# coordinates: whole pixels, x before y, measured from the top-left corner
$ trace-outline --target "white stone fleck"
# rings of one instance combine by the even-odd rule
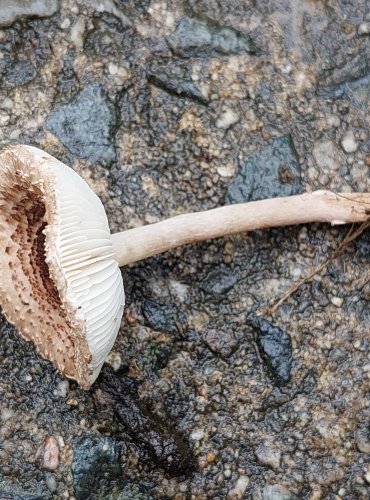
[[[273,484],[275,485],[266,485],[263,491],[263,495],[262,500],[292,500],[293,497],[287,488],[286,489],[283,485],[277,484]],[[310,499],[313,500],[314,496],[311,496]],[[320,497],[317,498],[321,498],[321,495]]]
[[[0,100],[0,108],[8,111],[13,109],[14,108],[14,104],[13,100],[8,97],[6,97]]]
[[[58,435],[57,438],[58,443],[60,448],[62,448],[66,445],[65,444],[64,440],[62,436]]]
[[[82,50],[83,48],[83,43],[85,28],[86,25],[85,20],[83,17],[79,17],[72,27],[70,33],[71,40],[78,49]]]
[[[293,69],[291,64],[287,64],[285,65],[281,68],[281,72],[284,74],[288,75],[292,72],[292,68]]]
[[[337,128],[339,127],[341,122],[340,123],[340,118],[336,115],[329,115],[327,118],[327,124],[329,127],[333,127]]]
[[[24,1],[16,0],[2,0],[0,3],[0,27],[2,28],[10,25],[19,18],[35,16],[38,17],[48,17],[54,14],[58,9],[60,3],[56,0],[47,0],[49,1],[42,0]]]
[[[233,177],[235,174],[237,167],[236,169],[236,165],[230,162],[223,165],[221,165],[216,168],[216,171],[220,177],[226,178]]]
[[[343,162],[342,154],[336,145],[331,141],[320,141],[315,143],[313,150],[313,155],[316,163],[320,170],[324,169],[338,171]]]
[[[181,483],[179,486],[179,491],[183,493],[185,493],[187,491],[188,487],[189,486],[185,483]]]
[[[355,138],[354,134],[352,130],[348,130],[342,138],[341,141],[341,145],[343,149],[346,153],[353,153],[357,151],[358,147],[358,143],[355,139]]]
[[[364,476],[364,477],[366,481],[366,482],[370,484],[370,466],[368,466],[367,470]]]
[[[11,140],[17,140],[21,134],[21,130],[17,129],[14,130],[10,133],[9,138]]]
[[[261,464],[265,465],[274,469],[279,469],[280,465],[281,455],[280,451],[273,446],[269,443],[265,441],[258,446],[255,452],[258,460]]]
[[[233,110],[229,108],[224,108],[223,110],[216,121],[216,127],[219,128],[223,129],[227,129],[239,121],[240,118],[238,114]]]
[[[3,408],[0,413],[0,419],[3,423],[4,422],[10,419],[15,415],[14,411],[8,408]]]
[[[67,396],[69,389],[69,381],[67,380],[62,380],[58,385],[54,392],[55,395],[61,397],[61,398],[65,398]]]
[[[58,468],[60,460],[60,453],[58,439],[54,436],[46,436],[43,442],[38,449],[36,454],[36,458],[40,463],[41,468],[51,471],[54,471]]]
[[[107,363],[110,364],[115,371],[121,368],[121,367],[123,363],[122,357],[120,353],[116,351],[111,351],[107,357],[106,360]]]
[[[67,29],[71,26],[71,22],[69,18],[65,18],[62,22],[60,26],[62,30],[63,29]]]
[[[361,35],[365,35],[370,34],[370,23],[364,23],[366,22],[362,23],[358,26],[358,34]]]
[[[0,115],[0,126],[4,126],[8,125],[9,121],[10,121],[10,117],[9,115],[1,114]]]
[[[106,12],[115,16],[119,18],[121,22],[124,27],[128,27],[132,25],[132,23],[116,5],[113,0],[89,0],[89,4],[99,12]]]
[[[241,475],[236,482],[234,487],[229,491],[227,498],[229,500],[238,500],[243,498],[246,489],[249,483],[249,479],[246,475]]]
[[[194,429],[190,435],[190,439],[194,441],[201,441],[204,437],[205,433],[203,429]]]
[[[184,303],[188,295],[188,291],[189,287],[185,284],[175,280],[170,280],[169,285],[170,290],[173,295],[181,302]]]
[[[111,60],[108,64],[108,68],[107,69],[109,74],[114,77],[114,82],[118,84],[118,83],[122,83],[128,79],[129,75],[129,74],[128,70],[124,67],[119,65],[112,61]]]
[[[111,76],[116,75],[118,72],[118,68],[117,64],[113,63],[114,62],[109,62],[108,67],[108,71]]]
[[[292,276],[294,280],[296,280],[300,279],[302,274],[302,270],[298,267],[294,267],[292,270]]]
[[[364,435],[364,433],[360,431],[357,433],[356,442],[357,446],[360,452],[368,454],[370,453],[370,442],[366,433]]]
[[[344,299],[339,297],[334,296],[334,297],[331,298],[331,302],[334,306],[339,308],[343,305]]]
[[[57,482],[54,476],[50,474],[46,476],[46,484],[50,492],[52,492],[56,491],[57,487]]]
[[[225,469],[227,470],[224,470],[223,474],[226,479],[230,478],[232,474],[230,469]]]

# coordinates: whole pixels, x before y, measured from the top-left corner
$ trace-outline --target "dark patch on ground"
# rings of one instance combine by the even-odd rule
[[[297,155],[290,136],[284,136],[272,140],[264,147],[259,150],[256,155],[250,158],[242,165],[238,175],[234,179],[228,187],[227,202],[232,203],[240,203],[248,201],[269,198],[279,196],[288,196],[294,194],[298,194],[301,190],[300,170]]]
[[[259,54],[259,49],[250,37],[231,27],[227,26],[220,26],[195,17],[184,17],[179,22],[174,32],[167,37],[167,42],[171,49],[177,54],[183,57],[203,56],[213,52],[223,55],[236,55],[245,53],[254,54]]]
[[[251,313],[247,318],[247,322],[253,327],[256,336],[256,340],[262,357],[265,361],[274,379],[278,385],[284,385],[290,382],[292,362],[292,348],[290,336],[280,328],[274,325],[267,320]]]
[[[114,108],[101,85],[94,83],[88,85],[78,93],[76,97],[68,104],[64,105],[52,112],[47,121],[47,126],[61,141],[71,152],[79,156],[104,165],[108,165],[114,161],[116,157],[115,149],[113,139],[113,134],[116,124],[116,117]]]

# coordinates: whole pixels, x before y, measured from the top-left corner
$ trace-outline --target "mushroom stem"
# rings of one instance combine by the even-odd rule
[[[329,223],[333,225],[362,222],[368,219],[370,212],[370,193],[337,193],[321,190],[310,193],[288,197],[283,197],[226,206],[206,211],[180,215],[161,222],[117,233],[112,235],[113,245],[117,260],[120,266],[126,265],[169,250],[179,246],[237,233],[275,227],[317,222]]]

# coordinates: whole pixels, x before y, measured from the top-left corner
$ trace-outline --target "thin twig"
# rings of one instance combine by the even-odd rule
[[[304,284],[310,281],[313,277],[319,273],[331,262],[340,255],[342,254],[347,244],[358,238],[370,225],[370,218],[364,222],[354,231],[354,225],[351,226],[351,228],[346,236],[334,252],[325,262],[321,264],[310,273],[299,281],[291,286],[289,290],[273,305],[262,310],[259,314],[262,315],[271,315],[293,294]]]

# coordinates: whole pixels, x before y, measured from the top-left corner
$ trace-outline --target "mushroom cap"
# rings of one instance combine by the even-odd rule
[[[115,341],[120,326],[124,304],[124,292],[122,278],[114,253],[106,213],[100,200],[81,177],[70,168],[43,151],[32,146],[18,145],[7,148],[0,153],[0,304],[7,319],[14,324],[25,339],[33,342],[41,355],[52,362],[64,375],[77,381],[83,388],[88,389],[97,377],[104,362]]]

